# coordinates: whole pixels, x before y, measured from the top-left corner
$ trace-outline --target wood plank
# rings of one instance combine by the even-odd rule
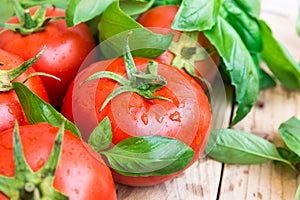
[[[288,200],[293,199],[300,180],[299,176],[287,166],[278,164],[275,165],[272,161],[268,163],[260,165],[242,166],[244,165],[225,165],[221,187],[220,194],[220,199],[250,199],[279,200],[285,199]],[[265,90],[261,93],[257,104],[250,114],[240,123],[233,128],[253,133],[269,140],[277,145],[282,145],[283,143],[278,133],[279,124],[287,120],[292,116],[300,117],[300,92],[290,91],[280,85],[277,88]]]

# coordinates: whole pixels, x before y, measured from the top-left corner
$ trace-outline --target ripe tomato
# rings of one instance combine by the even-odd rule
[[[99,111],[105,100],[114,89],[119,86],[114,80],[103,78],[80,84],[91,75],[100,71],[110,71],[120,75],[124,76],[126,72],[123,59],[119,58],[114,60],[99,61],[89,66],[80,73],[72,84],[68,91],[62,107],[62,113],[76,124],[81,131],[86,141],[93,129],[107,116],[110,120],[112,128],[112,143],[116,144],[121,141],[130,137],[152,135],[159,135],[176,138],[184,142],[194,150],[194,156],[189,166],[198,159],[199,155],[203,152],[209,132],[211,120],[211,114],[209,102],[203,90],[195,80],[180,70],[165,64],[159,64],[158,69],[158,74],[166,79],[167,84],[152,94],[168,98],[170,101],[155,99],[147,100],[136,93],[128,92],[120,94],[112,99],[101,112]],[[143,186],[157,184],[174,177],[184,171],[181,171],[165,176],[132,177],[113,172],[114,179],[119,183],[136,186]],[[148,63],[149,59],[143,58],[133,58],[138,70],[142,71]]]
[[[172,31],[171,26],[179,8],[178,6],[174,5],[166,5],[162,6],[155,7],[147,11],[141,15],[137,18],[137,22],[138,22],[145,27],[149,27],[153,32],[164,34],[168,34],[171,32],[175,33],[174,42],[181,43],[179,48],[176,52],[176,54],[180,54],[184,58],[183,54],[181,54],[184,47],[190,48],[188,45],[182,44],[179,38],[183,36],[181,31],[173,30]],[[207,38],[204,36],[203,32],[198,32],[198,45],[200,45],[208,51],[209,57],[199,60],[194,61],[194,60],[185,59],[195,65],[196,74],[200,75],[206,79],[210,82],[213,82],[217,72],[217,68],[214,66],[218,66],[219,62],[219,55]],[[156,59],[167,64],[175,64],[171,62],[173,62],[175,54],[169,50],[168,50]],[[164,28],[162,29],[155,29],[157,28]],[[191,39],[190,36],[186,36]]]
[[[5,92],[0,92],[0,132],[6,129],[11,128],[14,126],[16,119],[20,125],[28,124],[28,122],[23,111],[17,96],[13,90]],[[0,49],[0,62],[4,65],[0,66],[0,70],[8,70],[13,69],[17,67],[25,61],[20,57]],[[25,84],[28,87],[35,93],[43,99],[48,102],[48,98],[46,90],[44,85],[40,77],[36,76],[29,79]],[[32,73],[36,71],[32,68],[28,68],[24,73],[14,80],[14,81],[22,82]],[[1,82],[1,76],[0,79]]]
[[[28,35],[21,35],[20,33],[8,30],[0,34],[0,47],[9,52],[11,52],[20,56],[26,60],[34,56],[43,49],[43,46],[46,45],[46,50],[39,60],[32,67],[37,71],[44,72],[56,76],[62,80],[58,81],[52,78],[46,77],[42,77],[48,92],[50,103],[54,106],[60,106],[70,83],[71,83],[83,61],[90,52],[95,47],[95,43],[91,33],[86,24],[82,23],[73,27],[68,28],[64,19],[60,19],[48,23],[43,31],[35,32]],[[57,8],[48,8],[45,16],[65,16],[65,11]],[[14,17],[7,22],[10,23],[19,23],[17,17]],[[34,14],[38,7],[30,8],[30,13]]]
[[[55,173],[53,187],[62,193],[68,196],[70,200],[81,200],[96,200],[103,199],[112,200],[116,199],[116,192],[115,187],[110,170],[105,164],[99,155],[80,139],[68,131],[65,131],[62,143],[62,151]],[[35,172],[44,166],[45,162],[47,161],[54,144],[55,138],[59,129],[47,123],[40,123],[32,125],[20,126],[20,136],[24,154],[26,160],[31,169]],[[0,174],[5,176],[12,177],[15,173],[15,168],[13,154],[13,147],[12,143],[13,133],[13,129],[0,133],[0,149],[1,153],[0,162]],[[0,192],[0,200],[9,199],[4,194]]]

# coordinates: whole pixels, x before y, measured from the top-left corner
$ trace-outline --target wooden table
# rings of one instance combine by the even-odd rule
[[[130,187],[118,185],[118,198],[121,200],[167,200],[214,200],[218,199],[227,200],[244,200],[248,199],[271,200],[293,200],[297,188],[300,183],[300,178],[296,173],[286,166],[275,164],[272,162],[260,165],[230,165],[217,162],[207,157],[201,158],[190,168],[181,175],[170,181],[151,187]],[[250,132],[267,139],[276,144],[282,143],[277,131],[278,125],[293,116],[300,118],[300,92],[288,90],[278,83],[277,87],[270,89],[261,92],[258,98],[257,104],[246,118],[233,128]],[[271,27],[275,35],[290,51],[295,58],[299,61],[300,53],[300,37],[296,36],[295,28],[294,13],[288,16],[284,15],[278,15],[266,9],[262,14],[262,18],[266,20]],[[234,109],[229,106],[228,109]],[[283,2],[288,3],[288,1]]]

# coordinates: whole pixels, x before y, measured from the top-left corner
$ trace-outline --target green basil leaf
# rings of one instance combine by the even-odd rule
[[[93,131],[90,135],[88,140],[88,144],[90,144],[93,148],[95,150],[98,152],[109,147],[112,141],[112,130],[110,121],[108,117],[105,117],[98,125]]]
[[[88,21],[104,12],[104,11],[114,0],[103,0],[99,1],[91,0],[70,0],[66,10],[66,22],[69,27],[73,26],[82,22],[84,22]]]
[[[217,18],[221,4],[221,0],[183,0],[177,13],[175,17],[172,25],[172,29],[186,31],[199,31],[211,29],[213,27],[217,20]]]
[[[28,8],[36,6],[47,5],[53,5],[58,8],[66,9],[67,8],[68,0],[19,0],[19,1],[24,8]]]
[[[262,40],[259,23],[258,22],[256,18],[252,17],[243,11],[237,4],[235,0],[227,0],[223,2],[222,6],[226,12],[225,16],[227,16],[225,18],[237,32],[240,36],[246,46],[250,51],[255,52],[260,52],[262,49]]]
[[[80,132],[76,126],[71,122],[65,118],[65,117],[49,104],[45,102],[45,101],[35,94],[22,83],[18,82],[13,82],[12,84],[15,91],[19,99],[27,119],[30,124],[32,124],[40,122],[47,122],[55,126],[61,126],[62,121],[65,121],[65,129],[70,131],[71,132],[76,136],[81,138],[81,136]]]
[[[148,10],[153,5],[155,0],[119,0],[121,10],[125,12],[127,15],[134,16],[142,13]]]
[[[99,33],[99,39],[101,43],[100,47],[103,53],[106,58],[111,58],[118,57],[123,55],[124,43],[129,31],[132,31],[131,38],[130,36],[129,43],[130,48],[132,51],[132,55],[138,57],[142,57],[155,58],[162,54],[169,46],[173,38],[173,34],[168,35],[164,36],[160,34],[155,34],[138,23],[133,19],[123,12],[119,7],[118,2],[113,2],[105,11],[102,15],[101,20],[98,27]]]
[[[277,147],[277,150],[281,156],[283,158],[287,160],[294,166],[296,166],[299,162],[300,164],[300,157],[295,153],[288,149],[281,147]]]
[[[299,157],[300,155],[300,121],[295,117],[293,117],[281,124],[278,130],[283,140],[289,149],[296,153]]]
[[[124,175],[131,176],[162,176],[174,173],[183,169],[189,164],[193,157],[194,153],[193,149],[192,149],[184,143],[178,140],[173,138],[169,138],[161,136],[145,136],[143,137],[132,137],[122,141],[110,150],[103,152],[99,152],[106,156],[108,160],[111,167],[118,172]]]
[[[229,129],[220,129],[212,131],[208,142],[208,146],[212,147],[210,150],[209,155],[216,160],[221,162],[233,164],[259,164],[264,163],[270,161],[279,161],[291,165],[291,163],[280,156],[275,146],[270,142],[264,139],[253,134],[237,130]]]
[[[265,70],[260,67],[259,59],[257,54],[251,54],[252,58],[254,62],[259,76],[259,80],[260,90],[276,86],[276,82],[272,76],[268,74]]]
[[[261,6],[261,0],[234,0],[243,10],[251,16],[257,18],[260,16]]]
[[[14,14],[13,2],[12,4],[11,0],[1,0],[0,3],[0,11],[1,15],[0,19],[0,23],[4,23],[8,21]]]
[[[274,75],[282,84],[291,89],[300,89],[300,67],[283,45],[278,42],[274,37],[269,27],[264,21],[261,20],[259,21],[261,28],[263,43],[263,49],[261,53],[261,57],[266,63]]]
[[[154,5],[154,7],[158,6],[169,5],[178,5],[178,7],[181,3],[181,0],[155,0],[153,7]]]
[[[255,103],[259,92],[259,80],[257,71],[255,65],[249,52],[237,33],[236,32],[227,21],[220,17],[219,17],[216,25],[210,30],[204,31],[205,35],[215,47],[221,56],[225,64],[227,73],[229,74],[231,79],[231,83],[235,88],[235,100],[238,104],[238,107],[236,111],[236,114],[231,124],[232,125],[236,124],[248,114]]]

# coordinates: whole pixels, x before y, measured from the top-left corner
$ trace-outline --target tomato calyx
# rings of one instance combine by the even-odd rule
[[[4,194],[11,199],[38,200],[43,199],[46,197],[50,199],[64,200],[68,200],[68,197],[56,190],[53,186],[54,175],[56,170],[57,165],[61,154],[62,141],[64,133],[64,124],[62,124],[56,137],[52,150],[48,159],[44,166],[36,172],[31,169],[25,159],[21,141],[20,136],[18,123],[16,122],[13,134],[13,149],[15,168],[15,177],[7,177],[0,174],[0,191]]]
[[[0,66],[0,92],[5,92],[9,91],[13,89],[11,82],[12,81],[18,77],[23,73],[30,67],[40,58],[43,53],[45,49],[45,46],[36,56],[21,64],[21,65],[16,68],[9,70],[1,70],[1,66],[3,66],[3,62]],[[35,75],[37,75],[33,73],[29,78]],[[28,78],[25,80],[26,81]]]
[[[35,32],[39,32],[44,30],[46,26],[49,22],[65,18],[64,16],[52,17],[46,17],[46,10],[48,6],[44,5],[37,9],[37,10],[32,17],[28,9],[24,9],[19,3],[19,2],[15,0],[13,1],[14,5],[14,9],[17,16],[20,22],[19,24],[0,23],[0,27],[4,28],[0,33],[9,30],[20,33],[22,35],[28,35]]]
[[[9,70],[1,70],[1,66],[5,65],[2,63],[0,63],[0,92],[7,92],[13,89],[12,82],[11,82],[22,74],[36,62],[41,56],[45,50],[46,47],[44,47],[36,56],[28,60],[20,65],[16,68]],[[28,76],[26,78],[23,82],[24,83],[31,78],[35,76],[45,76],[50,77],[59,81],[61,80],[59,78],[49,74],[41,72],[35,72],[33,73],[32,73]]]
[[[129,39],[130,31],[125,41],[124,54],[124,60],[126,69],[127,79],[122,76],[110,71],[101,71],[94,74],[89,77],[84,81],[80,84],[83,84],[88,81],[101,78],[108,78],[113,80],[120,84],[121,86],[114,90],[106,99],[100,109],[100,113],[104,109],[107,104],[116,96],[122,93],[127,92],[133,92],[138,94],[146,99],[156,99],[172,101],[166,97],[153,95],[154,92],[164,87],[167,83],[164,77],[160,76],[158,73],[158,63],[152,60],[149,61],[145,71],[138,71],[135,65],[134,60],[131,54],[128,42],[128,37]]]
[[[171,65],[180,69],[184,69],[189,75],[199,80],[205,84],[210,91],[211,87],[209,82],[204,78],[196,74],[195,70],[194,63],[198,61],[201,61],[207,58],[208,54],[212,54],[215,50],[214,48],[209,49],[199,46],[197,41],[199,32],[197,31],[194,31],[190,32],[184,32],[184,33],[180,35],[178,42],[172,41],[168,50],[174,54],[175,56],[172,62]]]

